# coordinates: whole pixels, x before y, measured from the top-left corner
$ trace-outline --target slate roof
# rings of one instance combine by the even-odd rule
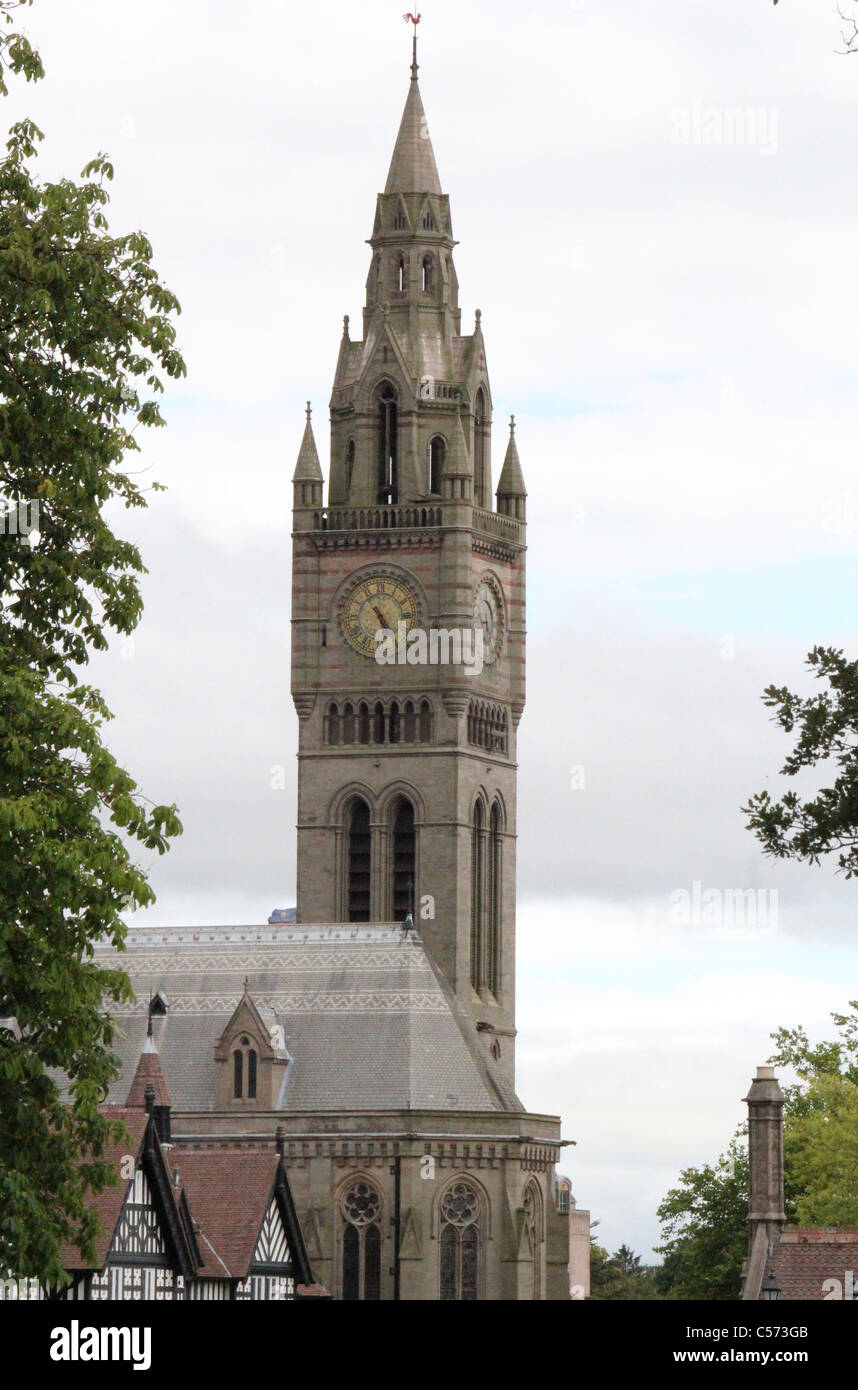
[[[839,1281],[841,1299],[853,1297],[852,1289],[858,1294],[858,1228],[798,1228],[788,1228],[781,1233],[766,1267],[772,1269],[781,1288],[780,1300],[785,1301],[821,1301],[832,1295],[832,1287],[823,1288],[827,1280]],[[853,1277],[850,1292],[846,1292],[847,1274],[851,1270]]]
[[[113,1045],[123,1067],[109,1098],[124,1101],[145,1040],[149,992],[161,991],[170,1000],[166,1017],[153,1019],[154,1040],[175,1112],[203,1112],[216,1110],[215,1046],[243,994],[244,982],[266,1022],[283,1026],[289,1059],[277,1109],[290,1112],[469,1111],[523,1111],[513,1089],[478,1038],[472,1020],[460,1006],[416,935],[404,936],[399,926],[308,926],[289,924],[263,927],[179,929],[143,928],[130,930],[119,963],[129,974],[138,1001],[112,1010],[125,1036]],[[114,963],[115,952],[98,951],[103,964]]]

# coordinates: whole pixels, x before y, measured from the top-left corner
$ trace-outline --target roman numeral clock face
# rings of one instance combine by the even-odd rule
[[[400,577],[377,575],[361,580],[349,594],[344,605],[341,621],[344,638],[363,657],[374,658],[378,649],[377,633],[381,630],[389,630],[398,636],[400,622],[405,624],[406,634],[415,625],[418,615],[417,599],[409,587]]]

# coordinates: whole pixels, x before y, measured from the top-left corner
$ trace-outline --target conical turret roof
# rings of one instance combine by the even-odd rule
[[[323,482],[323,476],[311,422],[311,404],[307,402],[307,420],[304,434],[292,482]]]
[[[151,1084],[154,1094],[154,1104],[158,1106],[171,1106],[170,1096],[162,1070],[158,1052],[150,1030],[143,1046],[125,1104],[129,1107],[144,1107],[146,1103],[146,1090]]]
[[[527,495],[516,443],[515,432],[515,419],[513,415],[510,426],[511,431],[509,443],[502,471],[497,490],[497,497],[526,497]]]

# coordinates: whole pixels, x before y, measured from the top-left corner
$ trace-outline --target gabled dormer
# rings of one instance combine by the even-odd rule
[[[282,1026],[274,1022],[266,1023],[245,985],[244,993],[215,1048],[215,1062],[218,1070],[216,1091],[218,1108],[222,1110],[272,1110],[277,1108],[287,1068],[288,1058]]]

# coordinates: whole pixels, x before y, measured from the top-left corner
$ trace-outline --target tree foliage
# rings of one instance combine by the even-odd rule
[[[26,119],[12,126],[0,168],[0,638],[0,1017],[15,1021],[0,1030],[0,1273],[36,1276],[51,1284],[61,1279],[60,1244],[71,1241],[89,1257],[96,1226],[85,1196],[115,1178],[103,1162],[104,1147],[120,1135],[98,1108],[116,1071],[110,1048],[115,1034],[107,1007],[132,996],[125,973],[96,967],[92,948],[100,939],[122,947],[124,909],[149,904],[154,895],[129,852],[135,842],[163,853],[181,829],[174,806],[151,806],[103,744],[103,729],[111,716],[98,692],[79,678],[90,652],[107,648],[110,633],[131,633],[141,617],[139,575],[145,572],[137,547],[115,535],[104,514],[110,502],[143,508],[147,498],[123,465],[139,426],[159,426],[162,378],[184,374],[172,320],[179,306],[152,266],[152,248],[141,232],[112,237],[105,212],[112,169],[104,154],[94,158],[77,181],[39,182],[34,171],[41,132]],[[12,24],[19,0],[1,0],[0,94],[6,94],[9,74],[41,78],[40,58]],[[71,1083],[67,1105],[57,1079],[62,1074]]]
[[[771,1061],[776,1067],[792,1069],[798,1080],[785,1087],[787,1096],[784,1142],[787,1184],[787,1210],[790,1221],[802,1225],[837,1226],[858,1225],[858,1001],[850,1001],[848,1014],[832,1013],[836,1037],[812,1046],[803,1028],[780,1029],[772,1036],[777,1048]]]
[[[747,1244],[748,1183],[747,1154],[738,1134],[715,1164],[682,1170],[678,1186],[668,1192],[657,1210],[665,1240],[658,1250],[663,1256],[663,1264],[656,1274],[657,1287],[664,1297],[671,1299],[697,1299],[709,1301],[736,1299],[739,1294],[741,1264]]]
[[[642,1265],[640,1257],[624,1244],[612,1255],[597,1242],[591,1233],[590,1270],[590,1299],[596,1301],[651,1300],[659,1297],[652,1268]]]
[[[748,828],[756,834],[768,856],[819,865],[823,856],[837,854],[838,869],[849,879],[858,872],[858,661],[847,661],[841,650],[815,647],[806,662],[818,680],[828,681],[828,688],[804,699],[785,687],[768,686],[762,698],[767,707],[775,710],[774,720],[788,734],[796,734],[796,744],[780,772],[792,777],[809,768],[831,763],[832,783],[805,800],[791,789],[777,802],[765,791],[756,794],[742,810],[748,817]]]

